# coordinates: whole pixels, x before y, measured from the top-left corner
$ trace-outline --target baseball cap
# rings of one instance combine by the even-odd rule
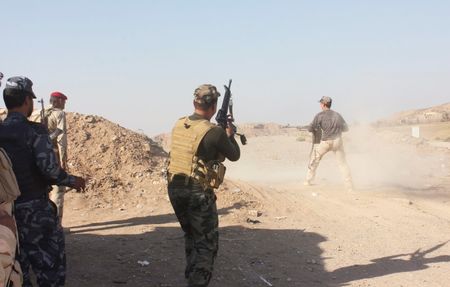
[[[56,91],[54,92],[52,92],[50,96],[53,97],[60,98],[66,100],[67,100],[67,96],[60,92]]]
[[[36,97],[32,89],[33,82],[29,79],[25,77],[21,76],[15,76],[17,77],[12,77],[8,79],[5,86],[5,90],[8,89],[23,91],[28,93],[31,94],[33,98],[37,98]]]
[[[323,96],[319,101],[321,103],[325,104],[332,103],[332,99],[331,98],[327,96]]]
[[[220,95],[215,86],[208,84],[203,84],[198,87],[194,92],[194,101],[200,104],[209,103],[221,96]]]

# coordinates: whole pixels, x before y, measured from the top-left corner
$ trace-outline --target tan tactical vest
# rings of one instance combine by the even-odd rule
[[[18,249],[18,242],[17,229],[14,218],[12,214],[13,204],[11,203],[4,203],[0,204],[0,286],[22,286],[22,272],[20,268],[20,264],[17,259],[16,253]]]
[[[168,172],[173,175],[180,174],[189,177],[193,175],[193,171],[197,163],[196,154],[200,143],[205,135],[215,125],[206,120],[198,120],[192,121],[187,117],[183,117],[177,121],[172,131],[172,145],[170,155],[170,161],[168,169]]]

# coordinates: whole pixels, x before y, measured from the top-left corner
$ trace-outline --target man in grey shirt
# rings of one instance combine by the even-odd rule
[[[319,101],[322,112],[318,113],[309,127],[309,131],[315,134],[321,131],[322,133],[322,137],[320,143],[317,147],[314,148],[312,157],[309,165],[306,179],[304,183],[306,185],[311,185],[315,177],[317,168],[323,156],[330,151],[332,151],[336,154],[339,166],[343,174],[346,185],[348,190],[353,190],[353,185],[350,170],[346,161],[342,138],[342,132],[348,131],[348,127],[342,116],[338,113],[330,109],[333,100],[329,97],[322,97],[320,101]]]

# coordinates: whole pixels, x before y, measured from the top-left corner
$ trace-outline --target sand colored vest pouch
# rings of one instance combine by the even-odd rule
[[[204,188],[212,188],[214,189],[219,187],[223,182],[226,170],[226,168],[221,162],[216,160],[210,161],[206,163],[202,160],[198,159],[194,165],[192,177],[196,179]]]
[[[182,175],[187,177],[185,178],[193,178],[199,182],[204,188],[217,188],[223,181],[225,170],[225,166],[217,161],[213,161],[205,163],[200,159],[197,158],[196,154],[201,141],[208,131],[215,126],[207,120],[200,120],[192,121],[185,117],[178,120],[172,131],[172,146],[170,154],[170,158],[171,158],[168,169],[169,174],[174,175]]]

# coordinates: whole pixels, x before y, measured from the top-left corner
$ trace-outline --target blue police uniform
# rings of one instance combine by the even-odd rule
[[[23,287],[32,286],[29,274],[29,267],[33,268],[39,286],[53,287],[64,286],[66,265],[64,236],[62,228],[58,221],[56,206],[50,201],[48,195],[52,185],[74,186],[76,180],[74,176],[67,174],[60,166],[54,153],[52,144],[45,126],[30,122],[22,113],[11,112],[0,126],[0,145],[7,153],[11,160],[21,193],[15,203],[15,215],[19,234],[20,250],[19,259],[23,273]]]

